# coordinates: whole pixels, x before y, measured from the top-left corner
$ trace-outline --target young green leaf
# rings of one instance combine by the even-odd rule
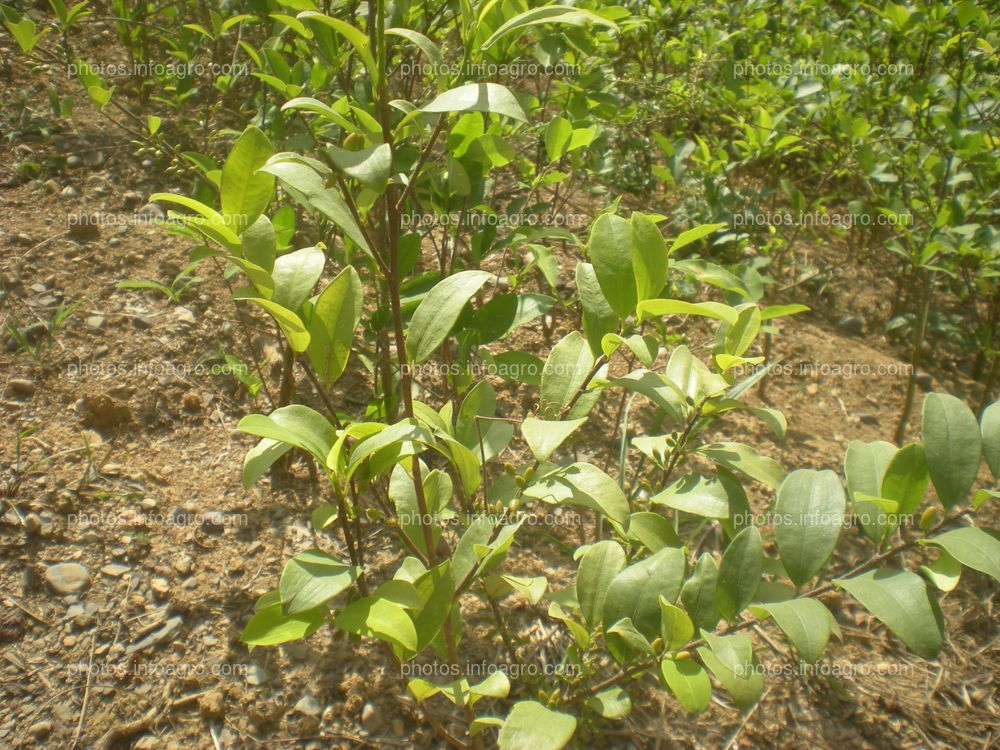
[[[667,277],[668,259],[664,238],[660,230],[652,219],[642,213],[632,213],[631,220],[632,258],[637,290],[637,298],[639,302],[657,297],[663,289]]]
[[[678,597],[682,586],[685,569],[685,556],[680,548],[666,547],[651,556],[625,568],[613,580],[607,591],[602,616],[606,626],[628,617],[635,628],[650,641],[660,636],[661,624],[660,597],[671,603]]]
[[[541,406],[540,413],[545,418],[558,418],[563,408],[567,406],[584,383],[594,363],[594,359],[584,338],[578,331],[573,331],[560,340],[552,349],[542,371],[540,399]]]
[[[616,576],[625,568],[626,562],[625,552],[618,543],[610,540],[602,540],[588,548],[581,558],[577,573],[575,589],[584,621],[592,628],[601,623],[604,604],[608,589]]]
[[[730,694],[734,702],[741,710],[746,711],[757,701],[763,691],[764,682],[752,650],[752,643],[749,637],[741,634],[720,637],[703,630],[702,635],[708,645],[697,650],[706,666],[723,685]]]
[[[1000,401],[996,401],[984,410],[981,416],[980,424],[982,439],[982,451],[987,464],[994,478],[1000,482]]]
[[[675,650],[681,648],[692,639],[695,631],[694,625],[685,610],[670,603],[661,595],[659,602],[661,613],[661,634],[666,649]]]
[[[232,226],[238,234],[253,224],[268,206],[274,191],[274,176],[257,170],[273,155],[273,148],[267,137],[259,128],[252,126],[244,131],[233,147],[223,167],[220,182],[221,206],[227,225]]]
[[[705,710],[710,704],[712,691],[710,678],[702,666],[692,658],[678,658],[666,657],[661,662],[661,674],[666,685],[684,709],[690,713],[699,713]]]
[[[814,577],[828,560],[839,537],[846,508],[846,500],[839,477],[831,470],[816,471],[803,469],[790,472],[780,486],[774,511],[775,519],[775,539],[782,563],[789,577],[797,586],[801,586]]]
[[[450,333],[466,304],[478,291],[490,276],[489,272],[469,270],[457,273],[436,284],[422,301],[413,315],[406,337],[406,348],[412,364],[419,364],[428,359]]]
[[[773,618],[806,663],[814,663],[821,658],[831,633],[832,614],[818,599],[800,598],[781,602],[772,602],[755,606],[767,611]]]
[[[592,264],[581,262],[576,266],[576,279],[577,291],[583,310],[583,329],[592,353],[596,355],[602,352],[602,341],[605,336],[618,329],[619,319],[602,292]]]
[[[535,701],[525,700],[515,704],[505,720],[498,737],[499,750],[560,750],[569,743],[575,731],[577,723],[576,718],[570,715],[553,711]]]
[[[617,30],[617,24],[591,11],[559,5],[548,5],[523,12],[506,21],[482,44],[481,50],[487,50],[503,38],[515,32],[519,32],[536,25],[554,23],[581,26],[589,22]]]
[[[316,631],[324,622],[324,607],[319,607],[292,615],[284,613],[280,603],[259,609],[251,618],[241,633],[240,640],[251,647],[273,645],[306,638]]]
[[[527,122],[527,117],[514,95],[504,86],[494,83],[469,83],[442,93],[422,108],[422,112],[435,113],[464,112],[479,112],[503,115],[522,122]]]
[[[318,297],[312,307],[306,323],[310,334],[310,342],[307,351],[312,365],[322,382],[330,385],[337,380],[345,370],[349,357],[354,334],[361,316],[363,301],[363,287],[360,277],[353,267],[347,265],[330,283]]]
[[[550,122],[545,131],[544,140],[546,151],[550,162],[558,161],[567,151],[573,132],[572,122],[563,117],[557,116]]]
[[[719,567],[716,591],[716,597],[720,612],[729,620],[734,620],[751,603],[760,583],[764,560],[762,540],[756,527],[748,526],[733,538],[722,557]]]
[[[919,444],[910,444],[897,451],[886,468],[882,483],[880,496],[898,503],[898,514],[909,515],[917,511],[923,499],[929,480],[929,473],[924,454],[924,448]]]
[[[961,501],[971,489],[978,472],[981,450],[981,437],[979,425],[971,411],[960,399],[947,394],[931,393],[926,396],[923,407],[922,430],[923,445],[931,479],[945,509],[949,509]]]
[[[295,615],[322,605],[354,583],[359,572],[356,567],[342,563],[329,555],[317,549],[310,549],[297,555],[286,562],[279,583],[279,589],[283,610],[286,614]]]
[[[540,462],[546,461],[557,448],[575,431],[586,422],[586,418],[566,421],[546,421],[537,419],[533,417],[528,417],[521,423],[521,431],[523,436],[536,460]]]
[[[297,313],[302,304],[309,296],[314,286],[322,274],[326,258],[325,253],[318,247],[314,246],[300,249],[283,255],[275,260],[272,273],[274,288],[272,302]]]
[[[632,259],[632,248],[631,225],[628,220],[613,214],[602,214],[592,225],[588,242],[589,254],[603,295],[620,319],[630,315],[636,307],[636,280]]]
[[[859,601],[870,612],[880,620],[914,652],[925,659],[933,659],[937,657],[943,642],[943,620],[937,601],[930,593],[920,576],[908,571],[886,568],[876,571],[869,571],[849,579],[837,579],[832,582],[846,591]]]
[[[963,565],[986,574],[1000,582],[1000,532],[969,526],[948,531],[926,540],[921,540],[921,544],[926,544],[939,546],[952,557]]]
[[[617,720],[623,719],[628,716],[632,709],[632,704],[629,694],[623,689],[619,687],[611,687],[590,697],[587,702],[587,706],[606,719]]]
[[[710,553],[704,553],[699,557],[692,574],[684,584],[681,591],[681,601],[685,609],[689,614],[695,626],[702,630],[713,630],[721,617],[718,605],[716,593],[718,582],[718,565]]]

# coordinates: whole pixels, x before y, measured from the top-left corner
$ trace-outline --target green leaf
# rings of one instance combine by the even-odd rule
[[[691,641],[695,632],[694,624],[685,610],[668,602],[662,595],[659,601],[661,612],[661,634],[666,649],[671,650],[679,649]]]
[[[730,694],[734,702],[741,710],[746,711],[756,702],[763,690],[763,677],[757,669],[758,665],[752,651],[752,643],[749,637],[744,635],[716,636],[703,630],[702,635],[708,645],[697,650],[707,667],[723,685]]]
[[[246,228],[240,236],[243,255],[254,266],[261,268],[266,274],[270,274],[274,267],[276,256],[277,237],[273,226],[267,216],[261,215],[255,222]],[[274,283],[272,281],[265,284],[273,294]],[[262,296],[268,297],[270,295],[261,292]]]
[[[633,312],[636,306],[636,280],[632,260],[632,246],[631,225],[628,220],[613,214],[602,214],[592,225],[588,242],[589,254],[602,292],[611,307],[620,318],[624,318]]]
[[[286,253],[275,260],[272,275],[274,286],[272,302],[294,312],[298,311],[302,304],[309,296],[314,286],[322,274],[327,257],[321,248],[313,246]]]
[[[374,257],[373,252],[350,209],[334,188],[325,188],[323,178],[308,164],[290,159],[280,154],[272,158],[259,170],[277,176],[292,197],[310,211],[317,211],[341,229],[347,237],[370,256]]]
[[[625,537],[631,542],[636,542],[642,545],[651,552],[656,552],[667,546],[682,546],[681,542],[669,520],[657,513],[651,512],[640,512],[631,514]]]
[[[238,430],[261,437],[279,441],[306,451],[325,464],[328,455],[336,438],[335,431],[326,418],[314,410],[303,405],[293,404],[274,410],[269,416],[254,414],[244,417],[237,426]]]
[[[692,402],[699,402],[708,397],[718,395],[727,389],[728,383],[719,375],[710,371],[706,365],[694,356],[686,346],[679,346],[672,352],[666,368],[665,379],[675,386],[679,393],[687,397]]]
[[[791,472],[780,485],[774,511],[774,534],[783,567],[796,586],[802,586],[820,571],[832,553],[840,534],[846,509],[845,495],[837,474],[829,470],[818,471],[801,469]]]
[[[881,621],[915,653],[925,659],[935,659],[940,651],[943,641],[943,620],[937,601],[930,593],[920,576],[908,571],[886,568],[878,571],[869,571],[849,579],[837,579],[832,582],[845,590]]]
[[[716,302],[710,301],[695,303],[672,299],[646,299],[638,304],[637,309],[638,317],[640,321],[653,317],[676,314],[681,315],[695,315],[712,318],[734,324],[738,321],[739,315],[735,308]]]
[[[720,612],[729,620],[735,620],[738,616],[751,602],[761,581],[764,559],[761,535],[755,527],[749,526],[736,535],[726,549],[720,562],[716,590],[716,597]]]
[[[785,478],[785,470],[775,460],[759,455],[752,447],[739,443],[715,443],[697,448],[697,452],[706,456],[716,463],[729,469],[739,471],[773,489],[777,489]]]
[[[149,201],[176,204],[195,212],[204,218],[212,231],[218,234],[221,241],[229,250],[234,250],[240,246],[240,239],[231,228],[226,225],[226,221],[222,214],[196,200],[184,196],[167,193],[155,193],[150,196]]]
[[[253,448],[248,451],[244,458],[243,479],[244,489],[249,489],[271,465],[289,451],[293,446],[282,441],[270,439],[263,439]]]
[[[436,284],[422,301],[413,315],[406,337],[406,348],[412,364],[419,364],[428,359],[441,344],[451,331],[468,301],[476,294],[491,274],[484,271],[469,270],[457,273]]]
[[[619,524],[627,523],[630,511],[627,499],[618,483],[599,468],[590,464],[579,462],[560,467],[555,471],[538,479],[524,491],[524,496],[552,503],[564,503],[596,510]]]
[[[308,353],[312,365],[322,382],[329,385],[337,380],[345,370],[349,357],[354,334],[361,316],[363,301],[363,287],[360,277],[353,267],[347,265],[327,286],[313,305],[307,321],[310,337]]]
[[[536,460],[540,462],[546,461],[557,448],[575,431],[586,422],[586,418],[566,421],[546,421],[537,419],[533,417],[526,417],[521,425],[521,431],[523,436]]]
[[[651,641],[660,636],[661,624],[660,596],[672,603],[680,593],[685,571],[685,554],[680,548],[666,547],[651,556],[629,566],[617,574],[608,589],[602,613],[605,626],[610,625],[628,617],[636,629]]]
[[[298,352],[307,351],[310,339],[310,335],[300,317],[294,312],[269,300],[261,298],[249,297],[242,300],[255,303],[271,315],[280,327],[293,351]]]
[[[368,69],[370,77],[376,77],[378,68],[374,59],[367,35],[355,27],[339,19],[314,11],[305,11],[297,14],[297,20],[310,20],[324,24],[343,36],[355,49]]]
[[[602,351],[602,341],[605,335],[617,330],[619,319],[602,292],[592,264],[581,262],[576,266],[576,279],[577,291],[583,310],[583,329],[591,350],[595,355]]]
[[[392,151],[389,144],[384,143],[357,151],[344,150],[332,145],[327,146],[327,152],[332,162],[347,175],[356,179],[377,193],[382,193],[390,176],[392,159]]]
[[[882,441],[866,442],[854,440],[848,446],[845,458],[845,472],[847,479],[848,494],[853,502],[856,493],[880,497],[884,474],[897,449],[890,443]]]
[[[692,243],[705,237],[722,228],[728,225],[725,223],[700,225],[684,232],[677,237],[671,245],[668,254],[670,254]]]
[[[710,679],[702,666],[692,658],[677,659],[668,657],[661,661],[661,672],[664,682],[684,709],[690,713],[699,713],[703,711],[710,705],[712,688]]]
[[[949,592],[956,588],[960,580],[962,569],[962,564],[942,548],[938,558],[928,564],[920,566],[920,569],[939,591]]]
[[[220,188],[222,212],[228,225],[233,227],[238,234],[256,222],[268,205],[274,193],[274,178],[271,174],[257,172],[273,154],[272,144],[259,128],[251,126],[245,130],[233,147],[223,167],[220,180]]]
[[[663,289],[667,277],[668,265],[668,258],[664,239],[660,230],[652,219],[642,213],[633,213],[631,217],[632,258],[637,290],[637,298],[639,302],[657,297]]]
[[[550,710],[536,701],[521,701],[515,704],[504,722],[499,734],[498,743],[500,750],[559,750],[567,745],[575,732],[577,721],[575,717]]]
[[[912,515],[919,507],[923,499],[929,480],[929,474],[923,447],[919,444],[910,444],[897,451],[886,468],[882,483],[881,491],[877,496],[898,502],[898,515]]]
[[[285,614],[282,610],[282,605],[278,603],[261,609],[254,614],[241,633],[241,641],[252,647],[281,644],[290,641],[306,638],[317,630],[324,622],[324,607],[319,607],[293,615]]]
[[[949,509],[963,499],[971,489],[978,472],[981,449],[981,438],[979,426],[972,412],[960,399],[947,394],[931,393],[924,400],[922,424],[922,435],[925,454],[932,482],[945,509]]]
[[[578,331],[573,331],[560,340],[552,349],[542,371],[540,397],[540,414],[546,418],[557,418],[583,385],[594,363],[594,359],[584,338]]]
[[[666,489],[650,498],[649,502],[664,505],[691,514],[709,518],[724,519],[730,516],[729,498],[725,488],[718,478],[710,478],[693,472],[686,475]]]
[[[718,565],[710,553],[703,553],[699,558],[692,574],[684,584],[681,591],[681,601],[696,627],[703,630],[713,630],[721,616],[718,606],[716,593],[718,577]]]
[[[804,660],[811,664],[820,660],[830,636],[832,616],[828,609],[818,600],[810,598],[800,598],[786,601],[755,605],[769,613]]]
[[[573,132],[572,122],[563,117],[557,116],[547,126],[544,137],[545,148],[550,162],[558,161],[567,151]]]
[[[614,720],[623,719],[628,716],[632,709],[632,704],[629,694],[623,689],[619,687],[612,687],[598,693],[587,700],[587,706],[604,718]]]
[[[982,452],[988,466],[994,478],[1000,482],[1000,400],[992,404],[983,411],[980,421],[982,440]]]
[[[504,86],[494,83],[470,83],[449,90],[439,95],[431,102],[422,108],[422,112],[435,113],[462,112],[480,112],[502,115],[527,123],[527,117],[514,95]]]
[[[536,25],[554,23],[581,26],[589,22],[617,30],[617,25],[611,21],[591,11],[559,5],[548,5],[523,12],[505,22],[482,44],[481,50],[487,50],[501,39],[511,34]]]
[[[284,612],[291,615],[298,614],[322,605],[354,583],[359,572],[356,567],[341,563],[329,555],[317,549],[310,549],[295,556],[286,562],[279,583],[279,589]]]
[[[418,638],[414,623],[401,605],[388,600],[370,596],[356,600],[346,607],[334,620],[334,627],[357,635],[374,637],[412,652],[417,651]]]
[[[1000,533],[993,531],[970,526],[947,531],[935,537],[921,541],[921,543],[939,546],[952,557],[963,565],[988,575],[1000,583]]]

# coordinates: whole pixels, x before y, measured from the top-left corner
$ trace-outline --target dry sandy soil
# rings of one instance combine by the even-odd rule
[[[148,194],[178,186],[132,153],[128,138],[85,111],[48,134],[30,130],[0,143],[0,327],[48,323],[61,303],[76,307],[50,335],[37,327],[39,354],[0,350],[0,701],[0,748],[272,748],[441,747],[405,694],[405,683],[381,649],[320,631],[305,642],[249,651],[238,639],[257,597],[274,587],[285,558],[316,544],[308,512],[323,496],[300,462],[282,481],[264,481],[246,492],[240,483],[243,454],[255,441],[234,429],[241,416],[268,408],[264,397],[250,398],[232,377],[211,373],[211,357],[221,352],[247,352],[247,338],[216,268],[204,266],[205,282],[189,289],[179,305],[156,293],[116,288],[121,279],[171,279],[185,263],[190,244],[141,219]],[[585,740],[586,745],[622,748],[995,748],[999,738],[997,585],[985,577],[967,571],[958,590],[942,598],[949,640],[937,662],[919,660],[855,605],[831,598],[845,638],[831,647],[835,675],[787,675],[787,646],[758,634],[763,659],[774,670],[764,700],[743,716],[722,695],[705,714],[692,719],[659,689],[636,691],[633,716]],[[905,364],[880,332],[889,308],[877,271],[834,242],[815,251],[829,266],[829,294],[821,305],[804,286],[789,291],[787,300],[814,304],[818,311],[783,323],[772,352],[789,366],[769,382],[766,400],[788,416],[788,435],[774,440],[759,424],[733,418],[718,434],[752,443],[788,467],[826,467],[841,471],[845,447],[851,439],[891,439],[905,387]],[[522,575],[545,572],[557,583],[570,583],[571,559],[558,537],[578,530],[540,525],[522,534],[506,565]],[[502,642],[475,608],[466,642],[470,661],[502,658]],[[513,616],[527,655],[552,627],[543,608],[520,601]],[[603,462],[614,404],[601,404],[597,421],[572,450]],[[980,387],[947,370],[930,370],[925,385],[978,400]],[[376,567],[398,559],[374,530],[368,543]],[[0,85],[8,102],[27,79],[17,63]],[[343,388],[334,395],[338,407],[357,415],[362,394]],[[860,319],[864,330],[849,334],[834,322],[845,313]],[[73,225],[73,216],[103,214],[92,233]],[[25,179],[14,164],[29,161],[41,165],[34,179]],[[41,114],[48,107],[41,90],[30,105]],[[504,391],[510,409],[529,394]],[[276,353],[260,350],[268,376]],[[536,321],[523,341],[543,338]],[[560,317],[555,328],[565,330],[574,321]],[[847,378],[844,367],[870,369]],[[757,487],[754,508],[768,500]]]

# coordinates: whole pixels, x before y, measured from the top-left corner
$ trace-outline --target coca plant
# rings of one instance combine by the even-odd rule
[[[464,209],[495,197],[494,170],[516,161],[520,176],[545,173],[513,146],[541,138],[551,163],[572,150],[578,125],[563,116],[529,118],[517,94],[498,82],[462,82],[463,73],[421,78],[421,95],[402,99],[391,71],[415,49],[432,62],[446,60],[444,51],[421,31],[391,25],[384,2],[370,4],[375,17],[337,18],[310,11],[277,19],[357,77],[334,103],[294,96],[283,107],[309,118],[315,153],[277,152],[262,129],[248,127],[215,177],[219,208],[185,196],[153,196],[186,209],[180,229],[203,242],[195,257],[217,257],[246,282],[233,299],[271,315],[286,356],[280,406],[242,419],[239,428],[261,439],[246,455],[243,478],[248,487],[293,449],[324,476],[331,498],[311,513],[321,543],[287,561],[275,589],[259,599],[241,637],[252,648],[308,637],[327,624],[337,633],[379,641],[398,664],[445,661],[454,680],[409,679],[405,686],[442,738],[457,747],[560,748],[630,714],[633,692],[659,682],[687,711],[702,712],[717,687],[744,711],[759,699],[764,685],[749,627],[760,624],[781,632],[803,662],[818,662],[839,630],[826,596],[838,588],[856,599],[917,655],[933,660],[943,646],[944,625],[934,592],[955,587],[964,566],[1000,579],[1000,540],[972,523],[975,510],[997,491],[976,487],[983,456],[995,480],[1000,473],[1000,404],[985,409],[980,420],[956,397],[932,393],[924,401],[922,440],[909,445],[852,442],[845,460],[846,487],[836,471],[786,470],[744,442],[719,440],[730,411],[743,410],[783,435],[783,414],[746,403],[744,396],[767,372],[756,341],[803,305],[759,305],[760,293],[721,268],[679,255],[722,225],[697,226],[667,241],[654,214],[623,215],[613,206],[593,220],[586,239],[550,228],[501,235],[459,227],[410,230],[402,219],[412,211]],[[464,62],[504,58],[528,29],[616,28],[611,17],[567,6],[536,8],[464,3],[450,31]],[[532,657],[531,646],[506,626],[522,598],[555,629],[561,670],[511,678],[503,668],[480,680],[463,666],[473,623],[465,617],[476,599],[485,603],[512,664]],[[576,580],[565,589],[516,568],[527,519],[553,506],[572,506],[597,520],[565,553]],[[566,242],[586,258],[575,265],[575,292],[550,295],[498,287],[509,254],[526,244],[552,275],[556,244]],[[577,325],[541,356],[511,348],[511,333],[562,303]],[[607,464],[571,459],[601,398],[618,405]],[[337,382],[352,362],[370,385],[363,414],[337,407]],[[500,409],[494,378],[516,380],[536,397],[524,414]],[[321,232],[323,243],[297,249],[286,198]],[[296,363],[324,396],[324,413],[295,402]],[[722,289],[724,301],[673,293],[700,283]],[[843,549],[850,538],[870,546],[863,563]],[[447,727],[425,708],[432,702],[453,712]],[[383,568],[385,537],[393,539],[393,571]]]

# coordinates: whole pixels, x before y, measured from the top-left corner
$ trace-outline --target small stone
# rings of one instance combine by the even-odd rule
[[[931,375],[925,372],[917,371],[915,378],[915,383],[923,392],[929,392],[933,387],[933,379]]]
[[[322,708],[318,701],[310,693],[305,693],[294,706],[294,712],[307,716],[314,717],[319,717],[322,712]]]
[[[152,328],[154,324],[153,318],[147,315],[138,314],[132,317],[131,322],[134,327],[141,330],[147,330]]]
[[[226,521],[225,514],[217,510],[206,510],[201,516],[201,529],[204,533],[211,534],[220,534],[224,531]]]
[[[88,214],[80,212],[72,214],[68,217],[68,232],[70,237],[77,240],[86,242],[96,240],[100,238],[100,218],[99,214]]]
[[[132,746],[133,750],[157,750],[162,747],[160,739],[153,735],[144,735],[137,740]]]
[[[43,183],[43,188],[49,193],[55,193],[60,191],[59,183],[55,179],[49,179]]]
[[[880,424],[878,417],[873,414],[869,413],[858,413],[856,416],[862,423],[876,426]]]
[[[203,408],[203,401],[201,395],[196,390],[186,392],[182,398],[182,408],[189,413],[195,413],[200,412]]]
[[[7,397],[20,397],[27,398],[33,396],[36,391],[36,385],[32,380],[17,378],[9,380],[4,392]]]
[[[73,186],[70,185],[63,188],[60,192],[60,196],[67,198],[74,198],[79,195],[79,191]]]
[[[819,390],[818,384],[814,383],[809,383],[806,388],[807,395],[816,395]]]
[[[99,167],[105,162],[105,155],[103,151],[99,150],[94,150],[86,153],[84,157],[84,162],[88,167],[95,168]]]
[[[82,165],[83,161],[79,156],[74,154],[67,157],[66,163],[67,167],[72,168],[77,168]]]
[[[101,571],[106,576],[117,578],[122,576],[126,573],[130,572],[131,568],[126,565],[116,563],[113,563],[102,566]]]
[[[375,704],[368,702],[363,707],[361,717],[361,721],[364,728],[371,733],[376,733],[383,727],[383,721],[379,711]]]
[[[174,569],[182,575],[187,576],[192,572],[193,566],[193,560],[188,554],[181,554],[174,562]]]
[[[129,645],[126,650],[126,654],[131,654],[153,646],[157,646],[172,641],[180,632],[183,622],[182,617],[173,617],[166,622],[163,627],[151,633],[135,643]]]
[[[89,583],[89,570],[84,566],[78,563],[66,562],[47,567],[44,574],[46,581],[57,594],[74,594],[86,588]]]
[[[165,218],[165,214],[162,208],[156,203],[147,203],[138,211],[138,215],[141,221],[152,222],[162,220]]]
[[[838,329],[844,333],[854,336],[862,336],[864,333],[864,324],[862,320],[855,316],[841,316],[834,322]]]
[[[169,581],[163,578],[159,577],[151,579],[150,586],[153,592],[160,598],[165,598],[169,593],[171,589],[171,585]]]
[[[41,739],[49,735],[52,731],[54,727],[54,723],[50,720],[42,720],[31,725],[28,729],[28,734],[37,739]]]
[[[86,320],[86,324],[89,329],[96,331],[102,331],[105,326],[105,318],[101,315],[91,315]]]
[[[221,690],[215,689],[207,692],[198,699],[199,708],[201,715],[205,718],[218,718],[222,716],[224,712],[225,695]]]
[[[269,676],[264,668],[257,664],[251,664],[246,667],[245,676],[246,682],[252,686],[257,686],[265,684],[268,680]]]
[[[141,507],[145,510],[155,510],[158,504],[155,498],[147,497],[142,499],[140,503]]]
[[[63,646],[68,649],[75,647],[79,640],[74,636],[65,636],[62,641]]]
[[[35,242],[32,236],[28,234],[24,233],[19,233],[13,236],[13,243],[22,246],[31,246],[35,244]]]
[[[36,513],[30,513],[25,517],[24,524],[25,528],[28,534],[34,536],[40,535],[42,530],[42,520]]]
[[[124,193],[122,199],[122,205],[125,210],[131,210],[143,204],[145,197],[141,192],[132,190]]]
[[[173,313],[174,318],[178,323],[186,325],[193,325],[196,321],[196,314],[189,308],[181,306],[176,308]]]

